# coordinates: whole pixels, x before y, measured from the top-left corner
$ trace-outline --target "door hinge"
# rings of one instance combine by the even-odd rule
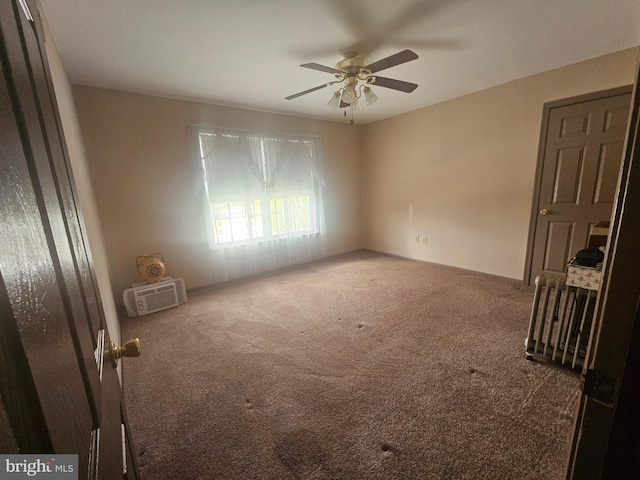
[[[581,374],[581,389],[583,394],[605,404],[609,405],[613,404],[616,391],[618,384],[618,379],[601,373],[591,369],[587,369],[586,373]]]

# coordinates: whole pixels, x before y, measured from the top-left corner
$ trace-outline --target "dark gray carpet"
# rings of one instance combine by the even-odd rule
[[[524,345],[533,290],[511,281],[429,264],[361,251],[272,275],[240,281],[190,295],[187,304],[157,314],[123,321],[123,338],[140,337],[143,356],[125,360],[125,399],[143,479],[561,479],[579,391],[577,374],[549,364],[524,360]]]

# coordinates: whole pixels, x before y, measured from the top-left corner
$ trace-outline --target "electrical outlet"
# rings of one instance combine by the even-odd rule
[[[421,236],[417,235],[415,237],[415,243],[419,243],[420,241],[420,237]]]
[[[427,236],[422,236],[422,242],[425,246],[427,243]]]

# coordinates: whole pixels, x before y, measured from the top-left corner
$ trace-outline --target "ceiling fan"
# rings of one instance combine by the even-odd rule
[[[299,66],[333,74],[337,80],[285,97],[286,100],[291,100],[301,96],[336,84],[344,84],[334,94],[328,105],[336,109],[348,107],[357,108],[359,99],[363,94],[368,105],[374,104],[378,97],[369,87],[374,85],[408,93],[414,91],[418,85],[413,83],[374,75],[379,71],[417,59],[418,55],[410,50],[404,50],[395,54],[370,64],[362,57],[355,52],[349,52],[344,55],[342,60],[336,64],[334,68],[329,67],[315,63],[307,63]]]

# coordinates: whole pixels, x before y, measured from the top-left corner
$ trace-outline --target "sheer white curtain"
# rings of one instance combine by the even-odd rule
[[[211,253],[214,281],[227,280],[311,260],[324,254],[325,228],[322,193],[324,184],[321,165],[320,144],[318,137],[201,126],[190,126],[194,155],[201,178],[200,183],[204,204],[206,227]]]

